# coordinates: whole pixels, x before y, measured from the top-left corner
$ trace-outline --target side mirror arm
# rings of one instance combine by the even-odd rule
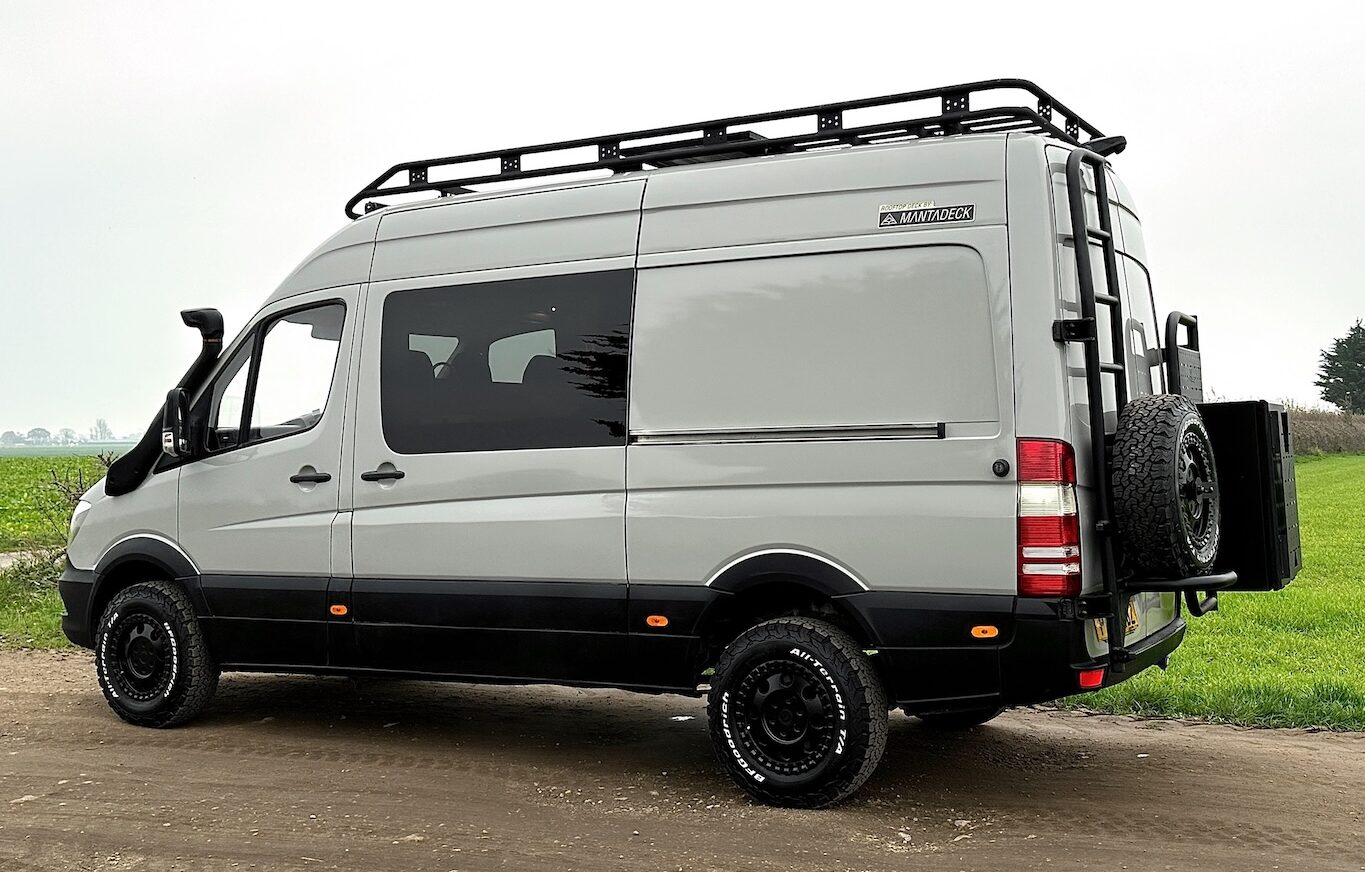
[[[191,448],[188,421],[189,417],[188,396],[184,389],[177,387],[168,393],[163,409],[162,418],[162,452],[171,458],[181,458],[189,455]]]

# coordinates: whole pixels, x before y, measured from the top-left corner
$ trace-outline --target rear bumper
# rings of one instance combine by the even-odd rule
[[[840,599],[857,614],[878,648],[875,659],[895,705],[912,712],[938,712],[1045,702],[1080,693],[1079,672],[1104,667],[1103,686],[1112,686],[1160,662],[1182,643],[1186,627],[1181,617],[1128,648],[1135,657],[1115,673],[1106,655],[1096,659],[1087,648],[1085,631],[1090,619],[1078,619],[1075,600],[1019,598],[1012,596],[928,594],[890,591],[855,594]],[[983,625],[995,627],[998,634],[986,640],[973,635],[972,628]]]
[[[73,644],[87,648],[93,648],[93,637],[89,611],[94,585],[94,572],[90,570],[78,570],[67,564],[57,583],[59,593],[63,602],[62,631]]]

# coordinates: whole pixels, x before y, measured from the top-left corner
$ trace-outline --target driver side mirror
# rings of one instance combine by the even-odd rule
[[[162,415],[162,452],[171,458],[178,458],[187,455],[190,450],[190,442],[188,432],[188,396],[185,390],[177,387],[168,392]]]

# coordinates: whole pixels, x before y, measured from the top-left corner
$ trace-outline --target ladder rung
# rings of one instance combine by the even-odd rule
[[[1125,371],[1123,365],[1118,363],[1102,362],[1099,366],[1103,372],[1114,373],[1122,373]]]
[[[1107,293],[1095,292],[1095,298],[1097,303],[1102,303],[1110,305],[1119,305],[1119,297]]]
[[[1112,234],[1108,231],[1098,228],[1087,226],[1086,230],[1087,234],[1090,238],[1105,241],[1112,239]]]

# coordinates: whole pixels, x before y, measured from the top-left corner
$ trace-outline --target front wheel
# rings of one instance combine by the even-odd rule
[[[717,664],[708,701],[710,732],[719,760],[730,776],[756,799],[775,805],[810,808],[826,806],[846,798],[863,784],[881,760],[887,737],[887,708],[881,680],[858,644],[845,632],[823,621],[785,616],[761,623],[746,631],[726,648]]]
[[[95,639],[96,667],[99,684],[111,708],[124,720],[137,726],[172,727],[192,719],[204,709],[216,689],[219,673],[210,656],[192,606],[184,590],[173,583],[157,581],[135,584],[117,593],[104,611]]]

